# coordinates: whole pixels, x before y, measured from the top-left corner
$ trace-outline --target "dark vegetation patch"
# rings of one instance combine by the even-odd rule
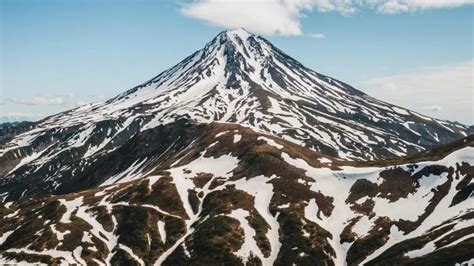
[[[192,210],[194,214],[197,214],[199,210],[200,200],[197,192],[195,191],[197,190],[189,189],[188,190],[188,200],[191,206]]]
[[[195,177],[193,178],[193,182],[196,187],[201,188],[202,188],[212,179],[213,175],[209,173],[197,173]]]
[[[15,230],[5,241],[0,247],[0,250],[6,250],[12,248],[22,248],[31,244],[30,248],[37,251],[54,248],[59,243],[49,226],[51,225],[51,221],[58,221],[66,210],[64,206],[57,201],[49,201],[51,202],[46,202],[44,206],[36,205],[30,206],[33,210],[25,213],[24,216],[20,217],[14,222],[0,223],[0,227],[4,233],[11,230]],[[35,235],[38,231],[40,235]],[[50,222],[46,223],[48,219]],[[37,218],[41,216],[41,219]]]
[[[318,207],[317,215],[319,218],[322,212],[326,217],[330,216],[334,208],[333,201],[333,197],[324,196],[322,193],[313,191],[311,190],[309,185],[299,183],[297,179],[289,177],[282,177],[276,178],[270,181],[273,185],[275,193],[274,194],[271,201],[272,206],[269,207],[271,208],[289,203],[296,204],[293,208],[304,208],[303,202],[308,202],[314,198]]]
[[[422,237],[406,240],[391,248],[375,259],[368,262],[365,264],[370,266],[375,265],[450,265],[454,265],[472,259],[474,243],[474,237],[465,240],[453,246],[438,249],[428,254],[419,257],[411,258],[407,257],[402,254],[396,253],[408,248],[411,249],[417,249],[413,247],[422,247],[423,245],[421,241],[426,241],[427,238],[431,240],[437,237],[433,236],[422,236]],[[440,233],[436,233],[432,235],[437,235]]]
[[[197,225],[192,236],[187,238],[185,242],[190,255],[189,259],[184,252],[176,251],[165,261],[164,265],[182,265],[184,261],[188,265],[243,265],[242,261],[232,253],[239,250],[244,241],[243,238],[244,233],[237,219],[225,216],[215,216]]]
[[[248,266],[260,266],[262,265],[262,261],[256,256],[252,254],[248,259],[245,265]]]
[[[461,165],[457,164],[456,175],[456,179],[458,179],[462,176],[464,176],[460,182],[455,186],[458,191],[453,198],[452,203],[451,201],[450,207],[458,204],[469,198],[473,194],[474,190],[474,184],[471,183],[474,176],[474,166],[471,166],[469,163],[464,162],[463,161]]]
[[[14,259],[14,260],[27,262],[30,263],[41,263],[49,265],[61,265],[62,259],[60,258],[54,258],[50,256],[46,255],[42,255],[30,254],[23,252],[15,253],[17,252],[3,252],[2,255],[5,259],[10,260]]]
[[[432,188],[433,195],[428,205],[425,209],[423,214],[421,214],[415,222],[403,220],[399,220],[396,224],[400,229],[406,233],[408,233],[416,229],[434,210],[439,203],[449,192],[453,179],[453,175],[454,171],[453,167],[447,168],[443,166],[427,166],[415,174],[419,176],[419,177],[431,175],[429,174],[440,175],[444,172],[448,172],[447,181],[433,189]]]
[[[351,186],[347,200],[346,198],[346,203],[351,203],[351,209],[355,212],[363,214],[373,218],[373,214],[374,215],[372,211],[375,204],[371,197],[375,197],[378,192],[378,188],[377,184],[373,183],[366,179],[359,179]],[[357,201],[365,197],[369,197],[363,202],[359,204]]]
[[[335,255],[334,251],[330,245],[327,239],[332,237],[331,234],[316,224],[308,220],[303,219],[298,212],[282,210],[278,216],[278,221],[280,225],[280,241],[282,245],[274,265],[291,265],[295,264],[300,265],[334,265],[332,258],[327,254]]]
[[[361,167],[371,166],[382,167],[414,163],[417,163],[425,161],[436,161],[440,160],[449,154],[455,151],[469,146],[474,148],[474,133],[464,138],[447,143],[443,144],[440,144],[436,147],[428,149],[424,151],[414,153],[401,157],[394,158],[383,160],[372,161],[362,162],[345,162],[346,165],[351,165]]]
[[[374,223],[374,225],[367,235],[357,239],[353,243],[350,247],[347,253],[346,262],[350,265],[357,265],[365,259],[369,255],[382,246],[387,242],[390,234],[390,229],[393,223],[386,217],[379,217]]]
[[[397,167],[392,169],[381,171],[379,176],[384,180],[378,187],[378,197],[385,198],[389,200],[390,202],[394,202],[401,198],[406,198],[410,193],[414,193],[419,185],[417,185],[417,181],[416,177],[412,177],[410,173],[401,168]]]
[[[82,244],[83,249],[81,255],[84,260],[89,263],[93,264],[94,259],[101,261],[104,261],[107,256],[109,253],[109,251],[105,243],[101,240],[95,236],[91,234],[91,239],[92,243],[88,243],[84,242]],[[96,250],[91,250],[95,247]]]
[[[249,223],[250,226],[254,229],[256,233],[254,237],[255,240],[257,245],[260,249],[265,257],[267,257],[270,255],[271,249],[270,241],[268,239],[266,235],[270,227],[263,217],[257,212],[256,211],[251,213],[251,214],[247,219]]]
[[[118,223],[116,234],[119,235],[118,242],[123,244],[131,248],[135,254],[144,260],[148,264],[152,264],[164,250],[164,242],[163,244],[157,227],[158,220],[162,218],[155,213],[146,208],[132,207],[123,207],[118,209],[114,208],[114,214]]]
[[[375,204],[375,202],[371,199],[366,199],[363,203],[359,204],[355,203],[356,204],[351,205],[351,210],[356,211],[354,212],[360,213],[366,215],[370,218],[371,218],[376,214],[372,211]]]
[[[140,264],[134,259],[125,251],[121,249],[116,249],[115,253],[110,262],[111,262],[112,265],[123,266],[139,266]]]
[[[232,210],[243,209],[248,211],[249,215],[246,219],[248,220],[249,224],[256,232],[255,238],[257,245],[265,256],[269,256],[271,249],[270,243],[266,235],[270,227],[268,224],[254,207],[255,204],[254,197],[241,190],[235,189],[235,185],[228,185],[222,190],[210,192],[205,198],[203,204],[203,209],[201,214],[202,218],[208,215],[212,217],[221,214],[229,214]]]
[[[112,217],[108,212],[107,207],[103,206],[97,206],[92,208],[88,210],[93,214],[96,219],[103,227],[106,231],[111,232],[112,232],[114,225],[112,218]]]
[[[354,182],[355,183],[351,186],[349,195],[345,202],[349,203],[354,203],[358,200],[366,196],[369,197],[374,197],[376,196],[378,191],[377,184],[373,183],[366,179],[359,179]]]
[[[405,265],[438,265],[442,266],[447,265],[453,265],[467,261],[473,258],[474,242],[474,237],[467,239],[456,245],[436,250],[429,254],[409,260]]]
[[[186,233],[186,224],[184,220],[180,219],[171,216],[167,216],[165,217],[165,221],[166,241],[166,246],[167,248],[171,246],[180,238]]]
[[[225,178],[217,177],[213,179],[209,187],[210,190],[214,190],[216,188],[226,183],[227,179]]]
[[[438,248],[443,247],[452,243],[465,236],[472,235],[473,235],[474,238],[474,226],[470,226],[470,227],[463,228],[456,231],[448,234],[435,242],[435,246]]]
[[[439,224],[434,226],[427,231],[427,232],[431,232],[443,227],[446,225],[450,224],[457,223],[467,220],[473,220],[474,218],[474,211],[470,211],[466,213],[461,215],[447,220]]]
[[[354,217],[356,218],[352,218],[349,222],[344,228],[340,235],[340,243],[342,244],[347,242],[350,243],[354,241],[358,236],[357,234],[352,231],[353,226],[359,221],[361,217]]]
[[[369,264],[373,264],[377,265],[384,264],[393,264],[403,262],[407,262],[408,258],[404,256],[406,252],[423,248],[425,244],[439,237],[452,229],[454,225],[452,226],[447,226],[427,234],[418,237],[405,240],[398,243],[389,248],[376,258],[370,261]]]
[[[394,222],[400,230],[408,233],[416,229],[434,210],[438,204],[448,193],[453,180],[454,168],[437,165],[430,165],[422,168],[415,172],[416,166],[412,165],[409,171],[397,167],[380,172],[380,177],[382,181],[380,185],[371,182],[365,179],[359,179],[353,184],[346,202],[351,204],[351,210],[373,217],[373,211],[374,202],[371,198],[375,197],[386,198],[391,202],[395,202],[401,198],[405,198],[414,193],[420,188],[420,179],[425,178],[441,178],[442,173],[447,173],[447,181],[431,190],[433,194],[428,205],[416,221],[405,220],[401,219]],[[356,202],[364,197],[370,197],[361,204]],[[348,236],[347,232],[345,235]]]
[[[70,217],[71,223],[65,224],[56,224],[56,230],[63,232],[69,231],[70,233],[64,235],[64,240],[60,242],[63,243],[57,248],[61,250],[73,251],[77,247],[82,245],[82,239],[84,232],[88,231],[93,228],[87,222],[80,218],[75,216]]]
[[[163,176],[154,183],[151,192],[149,188],[149,180],[141,180],[138,184],[130,186],[113,195],[110,201],[112,203],[126,202],[133,204],[148,204],[157,206],[161,209],[175,215],[187,218],[187,215],[182,204],[181,199],[177,191],[175,184],[172,183],[172,177],[168,176]]]
[[[232,210],[241,209],[239,208],[252,212],[254,209],[254,197],[245,192],[241,190],[237,190],[234,185],[228,185],[222,190],[215,191],[211,192],[204,198],[201,216],[204,217],[208,215],[214,216],[220,214],[229,214]]]
[[[170,254],[162,264],[162,265],[167,266],[174,266],[178,265],[181,266],[188,265],[192,265],[190,261],[190,259],[185,252],[185,251],[182,244],[181,244]]]

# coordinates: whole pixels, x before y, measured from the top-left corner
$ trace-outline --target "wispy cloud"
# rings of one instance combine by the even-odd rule
[[[66,102],[63,98],[59,97],[32,97],[30,98],[6,98],[6,101],[14,104],[31,105],[62,105]]]
[[[86,99],[82,99],[71,93],[72,94],[68,94],[51,96],[46,95],[30,97],[18,97],[4,98],[0,98],[0,106],[7,103],[17,105],[42,106],[62,106],[71,108],[86,104],[91,102],[103,100],[107,97],[103,96],[91,96]]]
[[[326,37],[326,35],[322,33],[308,33],[308,36],[315,39],[325,39]]]
[[[441,110],[443,108],[439,105],[438,105],[434,104],[436,105],[426,106],[425,105],[424,109],[432,112],[437,112]]]
[[[0,112],[0,122],[4,122],[23,121],[32,121],[40,119],[44,117],[44,115],[39,113],[21,112]]]
[[[366,81],[363,85],[365,91],[370,95],[388,102],[396,104],[413,109],[416,111],[440,118],[453,120],[458,119],[465,123],[470,124],[474,124],[474,82],[473,78],[474,65],[474,61],[471,61],[434,67],[429,67],[418,70],[411,73],[374,78]]]
[[[473,4],[474,0],[387,0],[367,0],[368,4],[373,6],[378,12],[388,14],[393,14],[405,12],[413,12],[430,9],[453,8],[465,5]]]
[[[295,35],[302,35],[303,31],[301,27],[301,19],[313,11],[324,12],[336,12],[345,15],[349,15],[355,13],[361,9],[375,10],[375,12],[386,14],[394,14],[406,12],[415,12],[429,9],[452,8],[461,6],[474,4],[474,0],[255,0],[251,1],[239,0],[193,0],[182,5],[181,12],[186,16],[205,21],[212,24],[227,28],[236,28],[243,27],[250,31],[260,34],[271,35],[275,34],[288,36]]]
[[[93,102],[105,100],[108,97],[101,95],[92,95],[79,97],[72,93],[67,94],[55,95],[54,96],[48,95],[42,95],[31,97],[0,97],[0,122],[25,121],[34,121],[43,118],[48,115],[64,111],[65,110],[74,108]]]

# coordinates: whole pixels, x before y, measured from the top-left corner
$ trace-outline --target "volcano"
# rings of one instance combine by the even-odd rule
[[[373,98],[340,81],[307,68],[261,37],[240,29],[220,33],[202,48],[161,74],[109,100],[89,104],[34,122],[14,124],[0,129],[0,262],[8,263],[166,265],[198,264],[259,265],[321,265],[452,264],[472,260],[474,247],[473,207],[474,143],[472,128],[456,123],[435,119]]]

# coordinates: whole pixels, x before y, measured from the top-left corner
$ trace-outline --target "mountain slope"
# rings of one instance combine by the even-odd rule
[[[143,125],[143,130],[160,124],[167,123],[184,116],[199,122],[209,122],[214,121],[238,123],[271,133],[329,155],[352,160],[363,159],[377,159],[402,155],[466,136],[467,129],[463,126],[429,118],[399,107],[384,103],[370,97],[339,81],[319,74],[307,68],[275,47],[263,38],[250,34],[243,30],[222,32],[203,48],[173,67],[147,82],[111,100],[49,119],[45,123],[71,123],[97,119],[98,117],[137,116],[146,117],[151,120]]]
[[[146,177],[129,177],[107,185],[60,196],[48,196],[0,205],[0,262],[84,263],[141,265],[216,264],[287,265],[291,264],[350,265],[393,265],[397,264],[450,265],[471,259],[474,242],[472,182],[474,175],[474,138],[470,137],[451,146],[431,161],[422,153],[423,161],[413,158],[404,164],[380,167],[353,167],[303,148],[289,142],[236,125],[212,124],[206,130],[207,136],[197,141],[199,146],[186,151],[187,156],[173,159],[160,170],[151,171]]]
[[[379,101],[356,90],[348,85],[310,70],[275,47],[265,39],[248,33],[243,30],[221,32],[202,49],[196,52],[175,66],[152,79],[110,100],[87,105],[55,115],[33,124],[19,125],[0,131],[0,177],[0,196],[10,199],[53,193],[66,193],[94,186],[117,175],[124,174],[132,168],[148,169],[164,156],[189,144],[181,135],[178,120],[188,120],[194,123],[206,124],[214,121],[238,124],[249,127],[257,131],[271,134],[331,157],[352,161],[384,159],[412,153],[469,135],[473,130],[461,125],[429,118],[408,110]],[[151,138],[154,143],[139,138],[150,135],[164,128],[168,129]],[[126,156],[129,148],[134,148],[138,157]],[[74,180],[83,184],[75,187]],[[108,164],[103,163],[111,160],[116,163]],[[142,153],[137,147],[147,151]],[[182,145],[175,148],[169,145]]]
[[[436,264],[447,265],[472,259],[474,246],[473,208],[474,140],[472,129],[455,123],[433,119],[374,99],[341,82],[309,70],[264,39],[241,30],[221,32],[202,49],[154,78],[110,100],[87,105],[32,123],[23,123],[0,128],[0,263],[14,263],[142,265],[206,265],[210,264],[251,265],[335,265]]]

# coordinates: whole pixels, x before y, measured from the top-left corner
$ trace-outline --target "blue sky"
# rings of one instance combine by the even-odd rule
[[[434,1],[433,6],[417,6],[409,0],[396,0],[382,1],[378,4],[355,4],[342,6],[336,1],[298,0],[285,5],[279,0],[265,0],[258,6],[256,1],[248,2],[243,6],[219,5],[219,0],[173,1],[120,0],[1,0],[1,77],[0,120],[24,118],[33,120],[72,108],[83,103],[112,97],[152,77],[175,64],[203,46],[223,29],[243,26],[266,37],[278,47],[310,68],[343,81],[378,98],[435,117],[474,124],[473,95],[473,10],[472,0],[455,0],[460,4],[453,6],[453,1]],[[258,19],[252,20],[245,19],[249,14]],[[398,4],[388,6],[389,1]],[[323,7],[322,2],[330,3]]]

